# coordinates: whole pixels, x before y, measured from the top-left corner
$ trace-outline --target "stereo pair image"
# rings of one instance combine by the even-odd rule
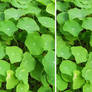
[[[0,92],[92,92],[92,0],[0,0]]]

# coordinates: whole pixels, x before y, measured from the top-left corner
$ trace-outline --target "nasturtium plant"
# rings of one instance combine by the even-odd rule
[[[55,0],[0,0],[0,92],[46,92],[54,92],[55,88],[55,59],[54,61],[55,55]]]
[[[56,37],[57,42],[56,46],[57,46],[56,52],[57,58],[57,73],[60,79],[61,80],[62,80],[68,84],[66,88],[64,87],[63,86],[62,92],[87,92],[92,91],[92,25],[91,27],[92,21],[92,0],[57,0],[57,7],[56,5],[57,11],[57,39]],[[57,88],[57,92],[61,92],[61,89],[58,88],[61,85],[57,84]],[[61,87],[59,88],[62,88],[62,84]]]

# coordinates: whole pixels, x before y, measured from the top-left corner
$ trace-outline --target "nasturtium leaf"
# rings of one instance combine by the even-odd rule
[[[85,8],[89,9],[92,8],[92,0],[86,0],[88,1],[82,0],[77,0],[79,1],[75,0],[72,0],[73,3],[77,6],[81,8]]]
[[[35,67],[36,63],[35,59],[33,58],[29,52],[25,52],[23,56],[23,57],[22,61],[20,65],[24,68],[29,72],[33,71]]]
[[[91,30],[92,32],[92,25],[91,27],[92,22],[92,18],[90,17],[86,18],[83,20],[83,22],[82,27],[88,30]]]
[[[21,17],[21,11],[20,11],[17,9],[14,8],[10,8],[4,11],[6,21],[7,20],[13,18],[16,20],[19,19],[20,15]]]
[[[51,0],[37,0],[38,2],[46,6],[51,3]]]
[[[86,80],[90,81],[91,84],[92,82],[92,68],[90,67],[84,67],[82,71],[82,75],[85,79]]]
[[[66,83],[57,73],[56,80],[56,85],[58,86],[56,86],[58,90],[62,91],[66,89],[67,89],[68,85],[67,81]]]
[[[43,40],[40,35],[39,33],[35,32],[28,34],[27,38],[26,39],[25,44],[32,55],[38,55],[42,54],[43,50]]]
[[[69,3],[65,2],[63,2],[57,1],[56,5],[57,3],[57,10],[61,11],[65,11],[68,10],[69,6],[70,7]]]
[[[47,34],[43,34],[42,37],[44,44],[43,46],[44,50],[52,50],[56,47],[54,46],[55,42],[53,36]]]
[[[73,76],[73,72],[77,69],[77,65],[73,62],[69,60],[63,60],[61,63],[59,68],[60,68],[61,73],[66,74],[70,76]]]
[[[12,70],[8,70],[7,72],[6,83],[6,87],[7,89],[11,89],[15,87],[18,83],[18,81],[15,77],[14,72]]]
[[[55,22],[53,18],[47,17],[38,17],[38,20],[44,27],[49,28],[55,28]]]
[[[66,21],[63,27],[63,30],[66,32],[68,32],[74,36],[77,37],[82,30],[83,29],[79,23],[77,21],[73,20],[68,20],[70,21]]]
[[[18,67],[16,70],[16,74],[15,74],[18,79],[19,80],[23,82],[25,84],[29,83],[28,82],[28,72],[25,68],[21,67]]]
[[[88,83],[85,83],[84,87],[83,85],[83,92],[92,92],[92,84]]]
[[[55,80],[54,82],[55,78],[55,62],[54,57],[55,59],[54,55],[55,55],[54,51],[48,51],[48,52],[43,59],[42,63],[44,67],[44,69],[48,76],[48,81],[49,79],[50,83],[54,85]]]
[[[72,90],[65,90],[67,91],[63,91],[66,92],[72,92]]]
[[[0,75],[6,76],[8,70],[10,70],[10,65],[7,61],[1,60],[0,61]]]
[[[82,11],[83,10],[76,8],[72,8],[74,9],[70,9],[68,12],[70,21],[71,20],[76,18],[81,19],[85,16]]]
[[[79,64],[87,61],[88,56],[88,52],[87,51],[84,47],[80,46],[75,46],[71,47],[71,49],[72,53],[75,58],[77,64]]]
[[[67,43],[66,45],[66,41],[65,43],[62,38],[59,36],[57,36],[57,56],[60,57],[61,57],[65,59],[69,59],[71,55],[71,52],[70,47]]]
[[[8,20],[6,21],[0,21],[0,32],[2,32],[9,36],[13,36],[14,32],[18,31],[17,30],[17,27],[16,26],[12,21]]]
[[[85,82],[85,81],[82,76],[80,71],[76,70],[75,70],[73,74],[73,89],[78,89],[82,87]]]
[[[24,84],[21,82],[17,85],[16,90],[16,92],[28,92],[29,90],[29,85],[28,84]]]
[[[72,77],[66,74],[61,73],[61,75],[62,79],[66,82],[72,82]]]
[[[21,62],[23,53],[22,49],[16,46],[8,46],[10,47],[6,47],[6,53],[9,57],[10,61],[12,64],[17,62]]]
[[[48,87],[49,86],[46,76],[46,74],[43,74],[41,77],[41,81],[43,85],[44,86]]]
[[[57,16],[57,21],[60,25],[65,23],[68,19],[68,14],[65,12],[61,13],[60,12]]]
[[[52,92],[52,89],[50,87],[46,87],[42,86],[38,89],[38,92]]]
[[[29,33],[31,33],[35,31],[39,31],[39,27],[35,21],[34,19],[28,17],[24,17],[24,18],[19,19],[17,26],[19,28],[22,30],[24,30],[28,32]]]
[[[34,70],[30,72],[31,77],[39,81],[41,81],[41,77],[43,72],[43,67],[41,63],[37,62]]]
[[[47,5],[46,11],[50,14],[55,15],[55,4],[53,3],[51,3]]]

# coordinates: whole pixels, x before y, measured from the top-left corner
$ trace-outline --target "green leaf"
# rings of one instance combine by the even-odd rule
[[[42,63],[44,67],[45,72],[47,73],[49,82],[54,85],[54,84],[55,80],[54,82],[55,78],[55,62],[54,64],[55,60],[54,61],[55,56],[54,58],[55,54],[54,51],[49,51],[45,56],[43,59]]]
[[[4,76],[6,76],[7,71],[10,70],[10,64],[7,62],[3,60],[0,60],[0,74]]]
[[[63,27],[63,30],[70,33],[71,34],[76,37],[77,37],[82,30],[82,28],[80,24],[74,20],[69,20],[71,21],[66,21]]]
[[[75,72],[74,70],[73,79],[73,89],[78,89],[82,87],[85,82],[85,81],[82,76],[80,71],[76,70]]]
[[[42,75],[43,71],[43,67],[41,63],[37,62],[34,70],[30,72],[31,77],[39,81],[41,80]]]
[[[66,88],[67,90],[68,84],[68,83],[63,80],[62,79],[57,73],[56,79],[57,81],[56,80],[57,84],[56,82],[57,86],[57,89],[61,91],[65,90]]]
[[[57,16],[57,21],[60,25],[65,23],[68,19],[68,14],[65,12],[61,12],[63,13],[59,13]]]
[[[83,87],[83,92],[90,92],[88,91],[92,92],[92,84],[88,83],[86,83]]]
[[[92,32],[92,25],[91,27],[92,22],[92,18],[90,17],[86,18],[83,20],[83,22],[82,27],[88,30],[91,30]]]
[[[50,14],[51,14],[55,16],[55,4],[53,3],[51,3],[47,5],[46,11]]]
[[[86,49],[81,46],[75,46],[71,47],[71,49],[72,53],[75,58],[77,64],[79,64],[87,61],[88,53]]]
[[[18,80],[23,81],[24,84],[27,84],[28,82],[28,72],[25,68],[21,67],[18,67],[16,70],[16,74],[15,74],[18,79]]]
[[[52,92],[52,89],[50,87],[46,87],[42,86],[38,89],[38,92]]]
[[[21,66],[27,70],[29,72],[33,71],[35,67],[36,63],[35,59],[32,57],[30,53],[26,52],[25,52],[23,56],[22,62],[21,62],[20,66]]]
[[[6,53],[9,57],[10,61],[12,64],[17,62],[21,62],[23,53],[22,49],[16,46],[8,46],[10,47],[6,47]]]
[[[37,0],[37,1],[46,6],[50,3],[52,2],[49,0]]]
[[[82,75],[85,79],[86,80],[90,81],[91,84],[92,82],[92,68],[90,67],[84,67],[82,71]]]
[[[42,25],[47,28],[55,28],[55,22],[53,18],[47,17],[38,17],[38,20],[41,24]]]
[[[66,45],[66,41],[65,43],[62,38],[59,36],[57,36],[57,55],[58,57],[62,57],[62,58],[66,59],[70,58],[71,54],[70,46],[67,44]]]
[[[7,89],[11,89],[15,87],[18,83],[18,80],[15,78],[14,73],[12,70],[8,70],[7,72],[6,83],[6,87]]]
[[[32,20],[34,19],[28,17],[24,17],[24,18],[19,19],[17,26],[19,28],[22,30],[24,30],[28,32],[29,33],[31,33],[35,31],[39,31],[39,27],[35,21],[36,20]]]
[[[38,55],[42,54],[43,50],[43,41],[39,33],[35,32],[33,33],[28,34],[27,38],[26,39],[25,44],[32,55]],[[32,38],[32,39],[31,40],[31,38]]]
[[[0,31],[4,33],[9,36],[13,36],[14,32],[18,31],[17,30],[17,28],[13,22],[9,20],[5,21],[0,21]]]
[[[23,84],[22,82],[18,84],[16,90],[16,92],[28,92],[29,88],[29,85],[27,84]]]
[[[55,43],[54,39],[51,35],[47,34],[44,34],[40,37],[42,37],[44,44],[43,48],[45,49],[43,50],[52,50],[56,47],[54,45]]]
[[[72,76],[74,71],[77,69],[77,65],[73,62],[69,60],[63,60],[61,64],[60,65],[59,70],[60,68],[61,73],[66,74],[70,76]]]
[[[69,6],[70,7],[69,3],[65,2],[63,2],[57,1],[56,5],[57,3],[57,10],[61,11],[65,11],[68,10]]]

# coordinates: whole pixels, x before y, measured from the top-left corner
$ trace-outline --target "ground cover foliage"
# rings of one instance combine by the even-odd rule
[[[57,92],[92,92],[92,0],[57,0]]]
[[[55,7],[55,1],[53,0],[7,0],[0,0],[0,92],[54,92],[55,82],[55,74],[54,51],[54,47],[55,41],[54,43],[55,28],[54,15],[55,15],[54,11]]]

